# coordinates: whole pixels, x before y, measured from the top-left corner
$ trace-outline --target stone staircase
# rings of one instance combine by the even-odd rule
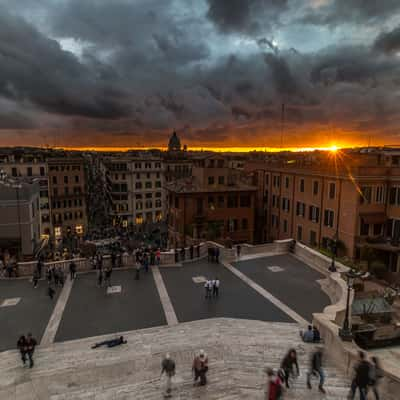
[[[0,354],[0,400],[150,400],[161,399],[163,382],[160,378],[160,365],[163,355],[168,351],[177,362],[177,373],[174,379],[173,399],[237,400],[242,399],[260,400],[265,398],[264,389],[265,375],[262,370],[267,366],[278,367],[289,346],[297,349],[299,357],[301,374],[286,394],[284,399],[345,399],[348,392],[349,383],[340,371],[328,363],[325,368],[327,395],[318,394],[316,380],[312,392],[306,388],[305,381],[313,345],[303,344],[298,336],[298,324],[276,323],[221,318],[184,323],[169,327],[154,328],[124,333],[129,343],[112,349],[103,348],[92,350],[89,346],[106,338],[99,337],[54,344],[48,347],[37,349],[35,356],[35,367],[31,369],[22,367],[17,351],[8,351]],[[204,387],[192,387],[191,363],[195,353],[201,348],[205,350],[209,357],[208,385]]]

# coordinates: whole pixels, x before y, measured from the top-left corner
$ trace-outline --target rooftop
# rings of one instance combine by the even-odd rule
[[[226,192],[249,191],[256,191],[257,187],[246,184],[242,182],[235,182],[231,184],[203,185],[194,178],[196,177],[190,177],[172,182],[166,184],[166,189],[178,193],[205,193]]]

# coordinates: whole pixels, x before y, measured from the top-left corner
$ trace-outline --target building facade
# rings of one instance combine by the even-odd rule
[[[48,164],[48,172],[51,201],[51,216],[53,228],[53,234],[57,244],[63,237],[74,237],[81,238],[87,232],[86,189],[85,162],[82,157],[67,157],[63,158],[49,158],[47,162]]]
[[[3,175],[0,179],[0,248],[5,249],[9,254],[22,258],[26,258],[33,257],[35,253],[38,249],[41,241],[40,236],[40,187],[39,182],[23,182],[20,180],[9,179]]]
[[[260,224],[256,226],[257,231],[256,236],[262,240],[269,240],[293,238],[312,247],[321,248],[329,248],[334,241],[343,243],[343,248],[338,248],[339,253],[352,259],[359,259],[362,247],[367,244],[377,250],[385,261],[390,271],[400,272],[400,249],[398,245],[400,237],[400,168],[387,157],[383,158],[381,153],[375,154],[357,154],[340,159],[338,155],[332,155],[330,159],[305,164],[289,163],[282,165],[263,163],[247,163],[246,170],[253,173],[253,181],[257,186],[257,206]]]
[[[181,246],[204,239],[213,240],[229,243],[253,242],[255,196],[256,188],[242,182],[236,171],[227,167],[226,161],[223,157],[216,155],[211,155],[196,160],[192,173],[192,177],[183,179],[166,184],[169,206],[168,225],[170,246]]]
[[[124,155],[114,155],[106,157],[104,161],[107,171],[107,175],[111,185],[112,205],[112,216],[113,224],[124,227],[160,222],[164,219],[165,213],[164,169],[161,157],[155,157],[148,153]]]

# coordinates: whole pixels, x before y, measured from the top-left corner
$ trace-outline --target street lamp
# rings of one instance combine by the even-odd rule
[[[345,316],[342,328],[340,329],[339,330],[339,335],[343,341],[352,341],[353,339],[352,331],[350,325],[349,317],[350,309],[350,294],[353,287],[354,279],[361,275],[357,273],[350,269],[346,274],[347,282],[347,294],[346,309]]]

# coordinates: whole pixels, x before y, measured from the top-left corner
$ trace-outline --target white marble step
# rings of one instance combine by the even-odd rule
[[[54,344],[45,348],[38,348],[35,354],[35,366],[32,370],[22,367],[16,351],[0,353],[0,400],[114,400],[132,399],[152,400],[161,398],[160,363],[164,354],[167,350],[176,361],[177,367],[174,388],[174,399],[259,399],[263,399],[265,376],[263,371],[266,366],[277,368],[289,347],[296,348],[299,358],[301,374],[285,398],[290,399],[321,399],[315,380],[312,392],[306,388],[306,374],[313,346],[302,343],[298,334],[298,324],[292,324],[230,319],[210,319],[167,327],[155,328],[125,333],[128,344],[112,349],[104,348],[93,350],[89,346],[106,338],[100,337]],[[209,383],[206,387],[193,387],[191,372],[191,363],[195,354],[201,347],[207,352],[210,360]],[[349,384],[340,371],[328,363],[325,368],[327,377],[326,389],[328,394],[325,398],[337,400],[346,398]]]

